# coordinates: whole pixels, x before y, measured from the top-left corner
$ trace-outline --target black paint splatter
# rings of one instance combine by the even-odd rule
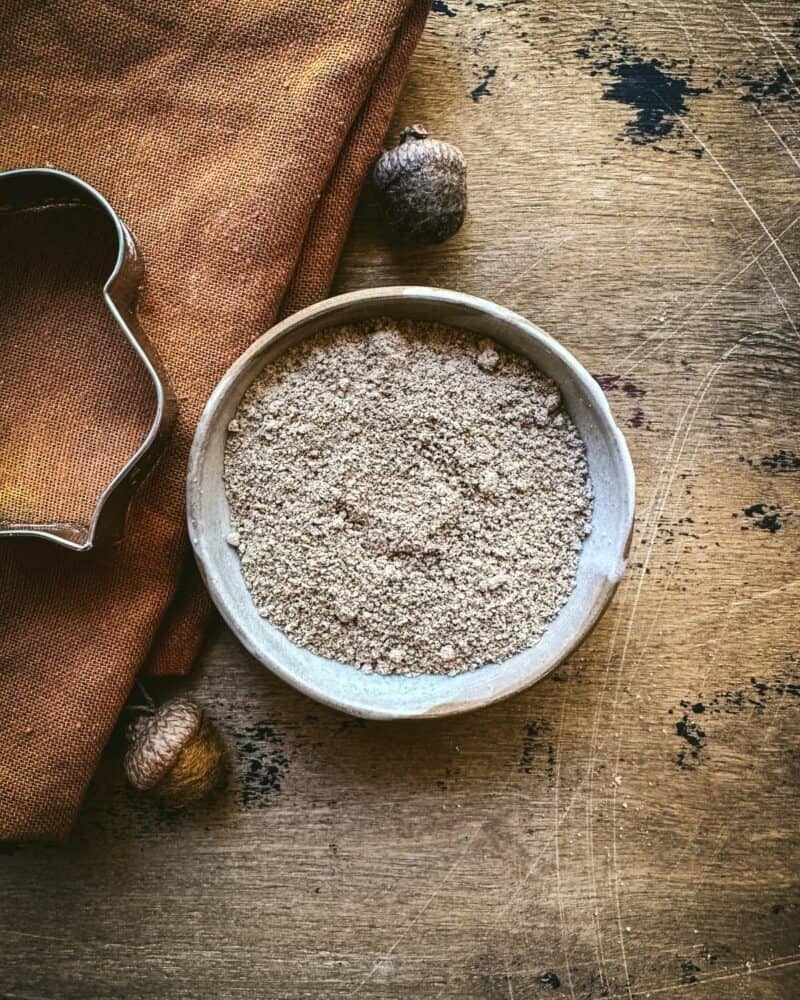
[[[242,804],[246,808],[265,806],[273,795],[281,791],[281,784],[286,772],[289,762],[285,752],[283,738],[265,721],[233,731],[238,756],[242,766],[241,785]]]
[[[448,17],[456,17],[456,12],[443,0],[433,0],[432,7],[431,6],[432,13],[438,13],[443,14]]]
[[[641,398],[646,394],[646,390],[640,387],[630,380],[624,378],[619,374],[594,374],[595,379],[604,391],[609,392],[618,390],[623,392],[630,398]]]
[[[691,770],[696,767],[702,750],[706,744],[706,732],[694,720],[690,719],[688,714],[684,714],[682,718],[676,724],[676,732],[689,746],[679,751],[675,758],[677,764],[683,770]]]
[[[704,695],[699,692],[695,700],[689,698],[681,700],[679,704],[683,712],[682,718],[675,724],[677,734],[689,745],[677,753],[675,761],[682,770],[692,770],[699,762],[701,752],[706,745],[708,737],[706,729],[702,728],[691,716],[702,715],[707,718],[722,715],[735,715],[742,712],[762,712],[771,700],[787,696],[800,698],[800,684],[797,680],[796,669],[798,658],[794,653],[787,657],[789,668],[766,681],[752,676],[748,687],[741,689],[723,689]],[[671,708],[668,714],[674,714]]]
[[[625,104],[637,110],[636,117],[625,125],[625,135],[633,144],[655,143],[673,134],[679,117],[688,113],[687,97],[708,93],[708,88],[692,87],[686,78],[671,73],[660,60],[653,58],[646,60],[639,57],[627,59],[609,57],[607,61],[599,65],[615,78],[615,82],[603,93],[603,100]]]
[[[489,88],[489,83],[496,75],[498,66],[496,65],[491,67],[487,66],[483,68],[483,75],[478,85],[470,92],[470,96],[474,102],[478,102],[482,96],[491,96],[492,92]]]
[[[661,150],[660,141],[681,135],[680,119],[690,111],[686,99],[711,92],[709,88],[694,86],[685,70],[680,71],[678,62],[643,56],[621,39],[608,19],[603,26],[589,32],[588,43],[574,52],[579,58],[592,60],[592,76],[604,72],[612,77],[613,81],[602,94],[602,99],[626,105],[636,111],[635,117],[626,123],[622,137],[635,145],[649,145]]]
[[[622,391],[629,399],[640,399],[646,395],[646,390],[642,388],[632,381],[620,375],[608,373],[594,375],[595,380],[605,392]],[[627,422],[629,426],[637,429],[643,427],[647,430],[652,430],[650,424],[646,422],[645,411],[639,405],[633,412]]]
[[[542,724],[536,722],[526,723],[520,756],[517,767],[518,773],[531,774],[535,771],[533,763],[537,744],[543,728]]]
[[[548,742],[545,746],[544,735],[550,727],[543,721],[526,723],[517,768],[518,773],[531,775],[537,773],[546,775],[549,783],[554,784],[555,779],[556,761],[555,748],[553,743]],[[545,755],[545,762],[537,766],[537,756]]]
[[[771,908],[771,913],[774,915],[779,915],[783,913],[795,913],[800,911],[800,901],[790,901],[788,902],[779,902],[774,904]]]
[[[800,471],[800,456],[793,451],[781,449],[770,455],[763,456],[760,460],[759,467],[764,471],[770,473],[787,473]],[[747,461],[749,465],[753,465],[752,460],[746,460],[744,456],[740,456],[740,461]]]
[[[781,697],[787,694],[794,697],[800,697],[800,684],[793,681],[779,678],[774,679],[770,682],[760,682],[755,677],[751,677],[751,685],[761,696],[770,695],[777,695]],[[795,662],[791,656],[790,661]]]
[[[687,985],[698,982],[698,978],[696,974],[701,971],[700,967],[689,960],[681,961],[681,982]]]
[[[538,978],[538,982],[543,985],[548,987],[553,990],[559,989],[560,985],[560,978],[557,973],[551,970],[542,973]]]
[[[643,410],[638,406],[628,421],[629,426],[635,428],[639,428],[643,426],[645,422],[645,415]]]
[[[741,96],[740,101],[753,103],[760,109],[764,101],[773,100],[783,103],[792,100],[791,90],[793,85],[790,77],[784,67],[779,65],[775,67],[775,71],[771,79],[767,80],[757,79],[748,79],[744,81],[747,91]]]
[[[773,534],[780,530],[783,525],[780,517],[784,516],[775,505],[767,505],[763,503],[757,503],[743,509],[745,516],[753,520],[752,526],[769,532]],[[747,530],[749,525],[742,525],[742,530]]]
[[[723,689],[704,696],[699,694],[697,702],[686,699],[680,701],[680,707],[688,713],[710,715],[733,715],[750,708],[763,709],[766,705],[766,696],[774,694],[793,693],[792,689],[798,686],[784,679],[775,679],[769,682],[752,677],[749,689]]]

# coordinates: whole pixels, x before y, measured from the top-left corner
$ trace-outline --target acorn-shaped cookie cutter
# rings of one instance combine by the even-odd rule
[[[147,372],[155,390],[155,412],[146,436],[135,452],[102,491],[87,523],[24,524],[0,520],[0,536],[30,536],[49,540],[76,551],[86,551],[100,544],[117,540],[122,536],[128,507],[136,488],[151,469],[163,450],[177,412],[176,399],[157,353],[141,329],[136,316],[136,302],[144,271],[142,259],[132,235],[106,199],[94,188],[74,175],[53,168],[24,168],[0,173],[0,213],[71,206],[87,206],[101,211],[116,234],[117,253],[113,267],[102,288],[105,305]]]

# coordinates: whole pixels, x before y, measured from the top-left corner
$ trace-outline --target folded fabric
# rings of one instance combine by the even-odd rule
[[[427,0],[288,0],[266,3],[249,0],[128,0],[87,8],[83,0],[59,0],[43,5],[7,0],[0,10],[0,169],[49,165],[77,174],[103,193],[133,231],[146,260],[146,277],[140,300],[140,322],[161,355],[178,399],[179,415],[167,453],[136,495],[121,544],[79,554],[33,539],[0,540],[0,839],[59,839],[68,833],[93,770],[138,672],[146,662],[157,673],[186,671],[196,653],[210,609],[187,547],[184,524],[184,475],[193,430],[209,392],[234,358],[278,317],[327,293],[362,181],[382,142],[411,52],[425,22]],[[148,392],[129,349],[108,327],[108,317],[57,281],[59,239],[69,255],[86,251],[86,287],[91,289],[92,251],[64,222],[49,237],[43,226],[41,263],[59,293],[39,294],[37,281],[0,287],[0,329],[6,353],[21,345],[13,364],[14,378],[0,376],[0,427],[5,463],[38,487],[45,468],[61,468],[57,489],[84,506],[108,470],[102,459],[104,434],[117,448],[135,441],[147,423]],[[6,239],[1,260],[21,260],[16,242]],[[61,466],[52,462],[54,427],[66,457]],[[36,275],[36,261],[16,264],[20,274]]]

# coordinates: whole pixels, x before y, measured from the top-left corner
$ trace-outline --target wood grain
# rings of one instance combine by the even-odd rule
[[[583,648],[551,678],[512,700],[466,717],[412,724],[363,723],[318,706],[272,678],[218,626],[188,687],[212,709],[231,749],[231,784],[215,801],[181,816],[165,812],[124,788],[114,741],[68,848],[23,847],[0,858],[0,996],[12,998],[367,998],[788,998],[800,995],[800,867],[798,859],[800,643],[798,639],[800,207],[800,12],[793,3],[744,0],[629,3],[436,0],[395,124],[417,121],[463,147],[470,166],[471,219],[452,242],[421,252],[388,248],[365,195],[337,278],[337,290],[404,282],[444,285],[491,298],[527,315],[566,344],[602,381],[631,446],[638,477],[638,520],[631,566],[609,613]]]

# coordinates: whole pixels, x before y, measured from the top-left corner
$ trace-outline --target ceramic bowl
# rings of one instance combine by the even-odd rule
[[[524,318],[490,302],[444,289],[405,286],[372,289],[345,294],[320,302],[280,322],[260,338],[232,365],[212,394],[201,417],[193,443],[188,470],[187,514],[190,538],[207,588],[226,622],[251,654],[284,680],[316,700],[357,716],[380,719],[432,717],[471,710],[518,692],[551,672],[585,639],[609,603],[624,570],[631,538],[634,508],[634,474],[628,448],[597,382],[563,346]],[[296,645],[260,615],[245,586],[236,550],[226,543],[231,521],[222,476],[227,427],[251,381],[283,352],[324,328],[380,316],[442,322],[490,337],[530,359],[559,385],[566,408],[585,442],[594,493],[593,524],[581,552],[574,591],[538,642],[510,659],[455,676],[423,675],[416,677],[369,675],[348,664],[325,659]]]

